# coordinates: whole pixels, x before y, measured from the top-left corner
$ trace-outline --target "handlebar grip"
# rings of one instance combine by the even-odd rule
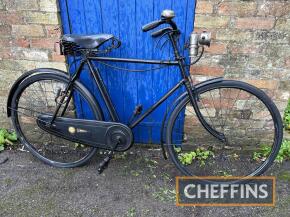
[[[164,23],[164,21],[162,20],[156,20],[158,21],[154,21],[143,26],[142,28],[143,32],[146,32],[150,30],[155,28]]]
[[[158,37],[162,35],[166,32],[172,30],[170,31],[174,30],[170,27],[168,27],[158,30],[157,31],[152,33],[151,36],[154,37]]]

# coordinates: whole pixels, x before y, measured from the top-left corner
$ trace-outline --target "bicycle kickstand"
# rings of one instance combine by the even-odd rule
[[[116,143],[113,148],[113,149],[109,151],[108,155],[103,159],[101,163],[100,163],[97,172],[98,170],[98,174],[100,174],[108,167],[109,163],[113,156],[114,152],[119,144],[120,144],[120,142],[116,142]]]

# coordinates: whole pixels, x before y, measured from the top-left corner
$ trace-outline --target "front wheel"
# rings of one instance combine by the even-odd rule
[[[166,141],[169,154],[176,167],[185,175],[194,176],[254,176],[259,175],[266,171],[275,159],[280,148],[283,134],[281,116],[276,106],[264,92],[253,86],[243,82],[228,80],[202,86],[196,89],[194,93],[197,99],[198,108],[203,118],[215,131],[220,133],[224,136],[224,140],[219,139],[211,134],[206,130],[201,125],[188,96],[187,96],[177,105],[169,119],[167,128]]]
[[[12,98],[11,113],[12,122],[20,140],[35,157],[48,164],[57,167],[76,167],[85,164],[96,152],[96,148],[73,142],[67,140],[50,134],[39,127],[36,121],[37,117],[41,114],[46,114],[53,115],[56,108],[60,102],[60,99],[64,96],[65,90],[69,82],[69,77],[58,72],[52,73],[46,73],[42,71],[27,78],[19,85]],[[70,91],[72,97],[65,96],[64,101],[60,108],[58,116],[62,113],[62,117],[78,118],[82,119],[99,120],[103,119],[99,108],[94,100],[88,95],[87,91],[83,85],[76,81]]]

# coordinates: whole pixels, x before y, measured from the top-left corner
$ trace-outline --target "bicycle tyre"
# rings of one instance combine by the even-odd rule
[[[86,146],[88,149],[88,153],[87,153],[79,159],[71,162],[63,162],[51,159],[43,154],[36,148],[35,144],[31,144],[26,137],[24,131],[25,129],[22,128],[19,120],[20,112],[18,112],[18,106],[21,99],[22,94],[31,86],[40,81],[53,80],[65,84],[69,83],[69,76],[65,74],[56,71],[53,73],[49,72],[45,73],[46,72],[37,73],[23,80],[16,90],[12,98],[11,111],[11,117],[13,125],[19,138],[21,142],[29,151],[33,155],[40,160],[47,164],[55,167],[66,168],[70,168],[77,167],[81,166],[85,164],[93,157],[98,148]],[[73,86],[73,90],[77,92],[87,103],[92,114],[96,120],[102,120],[102,113],[97,103],[93,97],[88,95],[88,91],[80,82],[76,81]]]
[[[244,82],[233,80],[223,80],[220,82],[212,83],[201,86],[195,90],[194,94],[198,96],[213,90],[221,88],[234,88],[242,90],[247,92],[253,95],[259,99],[265,106],[268,110],[273,119],[275,131],[275,135],[273,144],[272,149],[268,157],[259,166],[249,173],[241,176],[246,177],[257,176],[263,174],[273,163],[279,151],[281,144],[283,136],[283,126],[281,117],[279,111],[276,106],[270,98],[261,90],[251,85]],[[166,133],[166,144],[167,150],[172,161],[175,165],[184,175],[191,176],[197,176],[192,172],[191,172],[181,163],[175,150],[173,139],[173,130],[177,117],[183,113],[186,106],[190,101],[188,93],[179,103],[174,109],[168,121]]]

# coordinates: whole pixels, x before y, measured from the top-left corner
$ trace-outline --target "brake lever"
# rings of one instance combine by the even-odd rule
[[[166,39],[163,43],[160,48],[161,51],[165,45],[169,40],[170,39]]]
[[[166,32],[159,38],[159,39],[157,43],[156,44],[155,48],[157,48],[157,47],[159,44],[162,38],[166,35],[173,32],[177,32],[179,34],[178,37],[180,36],[180,32],[175,30],[170,31]],[[165,45],[169,40],[168,38],[161,46],[160,49],[162,50]]]
[[[164,33],[163,33],[158,40],[155,46],[155,48],[157,48],[159,44],[160,43],[162,38],[168,34],[174,31],[169,31]],[[164,45],[169,39],[167,39],[161,46],[160,48],[161,50]]]

